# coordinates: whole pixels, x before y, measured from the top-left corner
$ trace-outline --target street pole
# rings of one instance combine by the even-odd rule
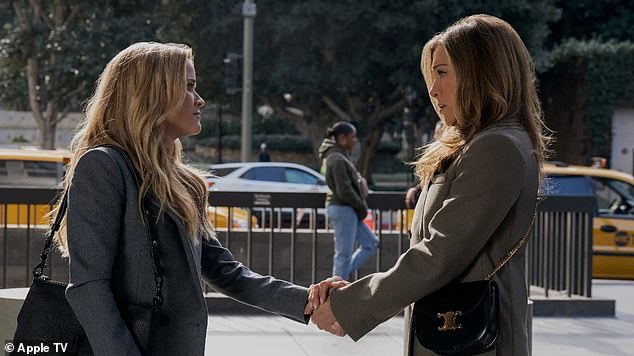
[[[217,155],[218,155],[217,159],[217,163],[222,163],[222,104],[217,104]]]
[[[406,134],[406,138],[408,145],[408,160],[413,161],[415,157],[415,150],[417,142],[416,142],[418,137],[416,133],[416,129],[414,119],[415,112],[414,111],[414,103],[418,94],[408,85],[405,89],[404,95],[406,100],[406,105],[404,108],[404,126]],[[410,182],[416,181],[414,175],[410,173],[407,177],[407,186],[410,187],[413,185]]]
[[[244,30],[243,53],[243,79],[242,102],[242,117],[241,140],[241,161],[246,162],[251,161],[252,135],[252,127],[253,97],[252,89],[253,65],[253,35],[254,19],[256,15],[256,5],[253,0],[245,0],[243,4]]]

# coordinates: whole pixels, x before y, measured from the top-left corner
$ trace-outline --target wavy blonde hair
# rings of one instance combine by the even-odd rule
[[[422,147],[419,158],[415,164],[415,170],[422,182],[428,181],[444,164],[455,159],[464,146],[478,133],[487,127],[506,118],[513,117],[517,118],[530,137],[540,168],[546,155],[549,141],[548,130],[544,125],[541,104],[537,94],[535,73],[531,56],[517,32],[506,22],[494,16],[478,14],[463,18],[429,40],[423,48],[421,58],[421,70],[429,92],[433,83],[432,59],[434,51],[441,46],[445,49],[456,73],[457,81],[456,104],[456,126],[448,126],[444,124],[436,136],[436,141]]]
[[[198,244],[198,235],[202,233],[205,238],[210,237],[213,230],[207,216],[207,190],[205,181],[199,172],[181,163],[181,145],[179,140],[170,141],[165,132],[165,121],[179,111],[183,103],[187,86],[186,75],[186,63],[193,60],[192,48],[181,44],[165,44],[149,42],[140,42],[132,45],[120,52],[109,62],[98,80],[94,95],[89,99],[80,129],[71,142],[72,157],[63,184],[65,189],[70,186],[78,160],[85,152],[99,145],[108,144],[118,147],[126,152],[139,174],[140,183],[139,196],[139,210],[144,196],[153,195],[160,203],[160,216],[168,209],[182,220],[191,241]],[[66,255],[67,249],[65,224],[57,238],[60,249]]]

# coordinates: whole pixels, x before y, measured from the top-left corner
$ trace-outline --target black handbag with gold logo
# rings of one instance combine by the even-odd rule
[[[499,291],[496,282],[491,278],[520,248],[527,238],[535,220],[535,214],[527,232],[524,236],[484,280],[465,282],[454,282],[418,300],[415,304],[413,312],[413,321],[415,335],[422,346],[440,355],[477,355],[493,349],[499,332]]]
[[[485,352],[493,348],[498,334],[499,312],[498,287],[494,280],[477,281],[460,283],[453,283],[417,301],[414,308],[414,322],[416,335],[422,346],[441,355],[472,355]]]

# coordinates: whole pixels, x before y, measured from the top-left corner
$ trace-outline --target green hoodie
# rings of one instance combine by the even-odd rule
[[[321,172],[326,178],[326,182],[329,188],[326,199],[326,207],[330,204],[339,205],[347,205],[354,209],[359,219],[362,220],[367,216],[367,206],[358,182],[359,175],[357,171],[344,149],[332,139],[327,138],[323,140],[319,149],[319,158],[322,163],[321,168]]]

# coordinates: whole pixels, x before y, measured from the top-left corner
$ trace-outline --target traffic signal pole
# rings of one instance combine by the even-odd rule
[[[243,55],[243,79],[242,102],[242,117],[241,140],[241,162],[247,162],[251,160],[252,137],[252,124],[253,102],[252,84],[253,70],[253,37],[254,19],[256,15],[256,5],[253,0],[245,0],[243,6],[244,28]]]

